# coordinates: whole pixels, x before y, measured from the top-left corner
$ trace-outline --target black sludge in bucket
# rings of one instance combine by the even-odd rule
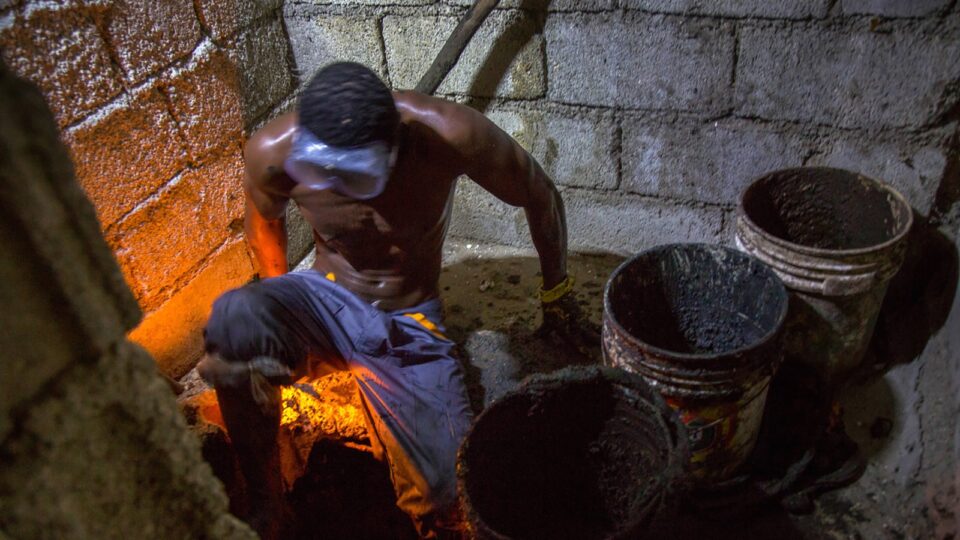
[[[643,538],[643,532],[653,519],[673,505],[687,458],[686,438],[682,425],[661,397],[637,376],[624,371],[601,366],[566,368],[548,375],[535,375],[494,403],[479,416],[461,448],[459,458],[460,496],[473,534],[476,538],[555,539]]]
[[[690,436],[691,472],[703,485],[721,481],[735,474],[755,445],[770,380],[781,358],[779,336],[788,308],[787,292],[777,275],[757,259],[728,248],[699,244],[675,244],[656,247],[627,260],[612,275],[605,290],[603,341],[605,363],[641,374],[680,414]]]

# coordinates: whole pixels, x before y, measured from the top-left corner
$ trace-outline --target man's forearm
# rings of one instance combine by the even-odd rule
[[[535,170],[534,174],[544,175],[538,185],[538,189],[532,190],[530,203],[525,208],[526,216],[534,245],[538,253],[543,279],[543,289],[551,289],[564,280],[567,276],[566,265],[567,243],[567,233],[564,206],[560,194],[538,166],[534,164]]]
[[[288,268],[286,256],[287,246],[287,238],[285,220],[283,216],[275,220],[267,220],[262,217],[252,204],[247,203],[244,222],[246,239],[253,252],[257,262],[260,276],[264,278],[279,276],[286,273]]]

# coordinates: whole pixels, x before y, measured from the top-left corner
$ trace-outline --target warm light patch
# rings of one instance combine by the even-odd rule
[[[364,443],[367,439],[367,427],[356,386],[349,373],[337,372],[315,379],[302,379],[295,384],[281,388],[282,409],[281,414],[281,428],[298,438],[305,437],[309,439],[328,438],[345,442]],[[190,399],[205,422],[216,425],[225,430],[225,426],[214,391],[210,388]]]
[[[281,391],[282,402],[281,425],[293,429],[297,428],[309,431],[317,430],[329,434],[338,434],[341,438],[345,434],[366,430],[363,414],[354,395],[356,391],[351,391],[351,395],[342,395],[339,385],[332,385],[329,376],[318,379],[298,382],[297,384],[283,387]]]

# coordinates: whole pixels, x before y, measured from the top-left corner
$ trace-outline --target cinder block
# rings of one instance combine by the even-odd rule
[[[173,115],[183,131],[188,147],[191,160],[198,164],[202,157],[221,147],[228,141],[240,142],[243,134],[244,123],[243,112],[243,99],[237,67],[223,52],[215,49],[208,40],[209,46],[200,46],[187,66],[170,74],[166,79],[163,88],[171,103]]]
[[[244,100],[244,115],[246,123],[250,123],[268,111],[291,92],[293,79],[288,62],[288,42],[280,21],[271,20],[265,24],[247,31],[239,37],[235,47],[230,50],[231,56],[237,64],[241,77],[241,89]]]
[[[164,188],[157,196],[122,220],[111,232],[110,243],[114,248],[122,269],[141,306],[147,311],[155,307],[162,300],[157,297],[163,288],[171,288],[186,272],[195,267],[229,237],[242,230],[244,196],[242,188],[243,162],[239,146],[234,146],[233,151],[204,167],[184,173],[174,185]]]
[[[473,38],[454,67],[437,90],[437,94],[464,94],[472,96],[529,99],[540,97],[545,93],[545,81],[542,34],[538,33],[537,22],[526,12],[507,10],[497,10],[492,12]],[[458,17],[410,17],[388,16],[382,21],[388,66],[394,88],[411,89],[415,87],[458,22]]]
[[[675,17],[628,15],[624,17],[605,14],[572,14],[547,17],[546,32],[549,85],[548,97],[558,102],[659,110],[674,110],[719,113],[730,108],[730,80],[733,67],[734,39],[730,23],[713,20],[685,20]]]
[[[701,0],[624,0],[622,6],[628,9],[638,9],[652,12],[743,18],[774,18],[791,19],[822,18],[827,16],[831,2],[827,0],[795,0],[787,2],[771,2],[767,0],[710,0],[705,2]]]
[[[504,203],[467,178],[459,178],[455,199],[454,208],[449,233],[453,237],[494,243],[502,245],[525,246],[532,245],[527,228],[523,210]]]
[[[566,116],[538,109],[529,111],[518,111],[500,110],[488,113],[488,117],[516,140],[533,155],[557,185],[605,189],[613,189],[617,187],[618,175],[617,158],[614,154],[616,134],[616,122],[611,113],[594,113]]]
[[[828,124],[846,127],[915,127],[924,125],[956,105],[959,96],[953,87],[960,76],[960,62],[947,60],[960,58],[960,33],[927,34],[896,32],[883,34],[869,32],[866,22],[862,30],[854,33],[808,27],[788,28],[744,28],[741,32],[736,84],[737,111],[740,115]]]
[[[628,255],[660,244],[680,242],[720,243],[723,220],[723,211],[715,207],[676,204],[656,199],[623,196],[618,194],[603,194],[582,190],[566,190],[563,195],[565,203],[568,227],[568,244],[572,250],[587,252],[607,252]]]
[[[360,5],[361,6],[409,6],[428,5],[436,3],[436,0],[311,0],[311,3],[316,4],[351,7]]]
[[[617,8],[618,4],[616,0],[503,0],[497,4],[499,8],[525,9],[533,11],[541,11],[545,9],[551,12],[574,11],[579,11],[583,12],[613,10]],[[473,4],[473,0],[445,0],[445,4],[460,6],[469,6]]]
[[[159,1],[117,0],[104,13],[104,24],[118,61],[129,83],[136,84],[145,80],[148,76],[174,61],[189,55],[201,39],[200,26],[191,0],[167,0]]]
[[[917,144],[901,139],[879,140],[875,137],[838,133],[820,144],[820,153],[810,160],[810,165],[831,166],[858,172],[887,183],[899,191],[915,209],[924,215],[929,215],[935,199],[938,187],[944,176],[948,160],[950,134],[954,133],[958,124],[954,123],[941,130],[935,141],[924,144]]]
[[[380,41],[378,26],[376,19],[367,18],[334,16],[316,16],[312,17],[287,17],[286,24],[301,85],[305,85],[316,71],[333,61],[353,61],[363,64],[376,72],[386,81],[386,65]]]
[[[204,268],[194,279],[156,310],[147,314],[142,323],[129,334],[129,338],[149,351],[156,361],[161,372],[176,379],[182,376],[194,366],[203,349],[202,330],[209,316],[213,301],[224,292],[248,282],[254,274],[254,268],[244,241],[240,238],[236,238],[215,254]]]
[[[195,0],[196,11],[203,27],[215,41],[222,44],[226,42],[252,23],[272,11],[280,8],[283,2],[282,0]]]
[[[65,133],[64,140],[70,148],[78,181],[94,203],[101,225],[105,228],[115,222],[181,170],[186,163],[185,144],[174,120],[167,110],[167,102],[157,89],[146,89],[129,98],[124,97]]]
[[[764,173],[781,168],[801,165],[805,154],[809,151],[803,137],[742,122],[706,123],[694,122],[656,123],[640,120],[625,121],[623,133],[623,190],[645,195],[720,204],[736,204],[742,192],[752,180]]]
[[[94,24],[77,4],[68,2],[58,7],[49,4],[26,12],[24,16],[9,16],[0,22],[0,55],[11,71],[37,84],[55,115],[61,128],[80,119],[119,94],[123,90],[119,75],[113,68],[107,49]]]
[[[841,9],[844,14],[861,14],[876,15],[884,17],[921,17],[931,15],[946,8],[951,4],[951,0],[841,0]]]

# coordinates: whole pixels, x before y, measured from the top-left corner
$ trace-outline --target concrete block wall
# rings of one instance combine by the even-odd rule
[[[754,178],[772,169],[803,165],[836,166],[858,171],[893,184],[924,217],[934,212],[943,177],[958,163],[958,103],[960,99],[960,8],[951,0],[806,0],[794,2],[670,0],[598,0],[584,1],[506,0],[491,14],[437,94],[474,105],[531,151],[562,189],[567,208],[571,246],[580,250],[631,253],[662,242],[695,241],[730,243],[739,194]],[[412,88],[469,4],[467,0],[288,0],[283,8],[301,84],[317,69],[332,60],[355,60],[373,67],[395,88]],[[531,245],[522,212],[506,206],[468,182],[459,183],[452,236],[511,245]]]
[[[185,373],[200,353],[200,330],[213,300],[223,290],[248,281],[255,271],[242,239],[242,145],[248,133],[288,105],[295,87],[289,44],[281,15],[281,0],[165,0],[153,3],[130,0],[23,0],[0,3],[0,55],[11,71],[37,84],[50,106],[74,164],[78,181],[94,204],[101,227],[144,314],[143,322],[130,335],[153,354],[163,370],[174,377]],[[292,255],[302,256],[307,240],[293,243]]]
[[[160,376],[150,355],[127,340],[125,333],[139,321],[140,311],[98,226],[94,208],[74,178],[67,149],[61,143],[54,118],[37,89],[12,75],[0,62],[0,149],[0,290],[0,350],[0,455],[0,538],[223,538],[254,539],[256,535],[228,512],[228,499],[208,464],[203,461],[199,441],[187,428],[170,388]]]

